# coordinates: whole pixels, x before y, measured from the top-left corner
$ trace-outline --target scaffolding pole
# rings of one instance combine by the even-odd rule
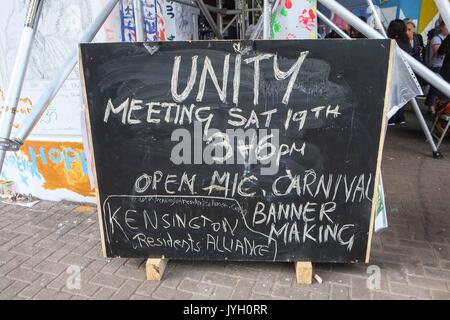
[[[342,30],[329,19],[322,13],[318,10],[317,11],[317,16],[327,25],[332,29],[339,35],[343,38],[346,39],[351,40],[352,38],[346,33]]]
[[[18,103],[20,96],[32,48],[32,46],[38,24],[43,2],[43,0],[30,0],[29,3],[24,26],[22,33],[9,84],[6,95],[6,99],[2,111],[0,121],[0,174],[2,169],[7,149],[8,150],[16,150],[14,142],[10,138]]]
[[[135,22],[136,37],[136,41],[141,42],[147,41],[146,40],[146,38],[144,30],[144,25],[142,9],[142,4],[141,0],[133,0],[133,10]]]
[[[448,29],[449,27],[450,29],[450,2],[447,0],[434,0],[437,7]]]
[[[219,12],[216,14],[217,18],[217,23],[219,31],[220,34],[223,35],[223,17],[222,13]],[[223,9],[222,2],[222,0],[216,0],[217,8],[219,9]]]
[[[223,39],[223,37],[217,25],[214,21],[213,16],[212,18],[211,14],[203,1],[204,0],[196,0],[198,6],[200,10],[203,14],[208,23],[218,39]]]
[[[259,19],[256,24],[255,27],[255,28],[250,36],[250,40],[254,40],[258,38],[262,28],[263,28],[264,12],[264,7],[263,10],[263,15],[259,17]],[[272,15],[275,11],[279,2],[278,1],[273,4],[274,5],[270,4],[271,12]]]
[[[385,38],[389,38],[388,37],[385,30],[380,18],[376,9],[372,1],[373,0],[367,0],[367,2],[372,11],[373,16],[378,29],[380,29],[379,30]]]
[[[57,71],[55,76],[38,101],[34,104],[30,115],[26,118],[19,131],[16,137],[12,139],[15,145],[11,150],[17,150],[22,145],[49,105],[66,79],[72,71],[77,62],[78,52],[78,48],[75,47],[71,55],[63,64],[61,68]],[[110,0],[104,7],[101,12],[91,24],[80,40],[81,43],[87,43],[92,41],[100,28],[118,2],[120,0]],[[5,150],[1,150],[2,155]],[[1,171],[2,166],[0,168]]]
[[[271,24],[270,20],[271,14],[271,5],[269,1],[270,0],[264,0],[263,9],[263,39],[270,39],[270,34]]]

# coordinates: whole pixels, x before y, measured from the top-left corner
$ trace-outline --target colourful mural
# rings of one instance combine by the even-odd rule
[[[9,152],[6,157],[3,170],[0,178],[6,180],[11,180],[15,182],[16,191],[23,193],[30,193],[38,197],[57,200],[63,198],[71,200],[80,200],[80,198],[86,201],[93,202],[94,192],[90,187],[87,163],[82,142],[36,141],[29,140],[24,144],[19,152]]]
[[[146,41],[160,41],[189,40],[193,39],[193,13],[192,8],[169,0],[141,0],[142,10],[142,16]],[[134,15],[133,4],[133,0],[121,0],[121,21],[122,41],[136,41],[136,29]]]
[[[120,7],[121,29],[121,40],[127,42],[132,42],[136,41],[136,31],[134,14],[133,1],[131,0],[120,0]]]
[[[91,189],[86,158],[81,136],[82,120],[81,122],[82,107],[81,86],[77,66],[65,82],[19,152],[8,152],[0,178],[13,181],[17,192],[31,194],[39,198],[51,200],[65,200],[88,202],[95,202],[94,191]],[[80,37],[100,11],[108,0],[72,0],[68,5],[61,1],[49,0],[44,4],[31,55],[13,127],[13,136],[17,133],[26,117],[31,113],[34,104],[39,98],[76,47]],[[4,89],[8,86],[19,44],[28,5],[27,0],[3,0],[0,15],[0,105],[2,107],[5,97]],[[120,41],[120,11],[117,6],[95,37],[95,42],[111,41]]]
[[[422,0],[418,28],[418,32],[423,34],[424,35],[425,35],[427,31],[434,27],[436,21],[438,20],[439,16],[438,10],[435,4],[434,0]]]
[[[317,17],[316,13],[317,7],[317,0],[278,0],[277,10],[272,15],[272,33],[271,35],[272,39],[317,39]]]
[[[158,28],[157,23],[156,0],[142,0],[142,9],[144,25],[144,30],[146,37],[146,41],[158,41]]]

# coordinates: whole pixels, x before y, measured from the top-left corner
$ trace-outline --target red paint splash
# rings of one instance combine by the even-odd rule
[[[291,33],[290,34],[289,32],[285,38],[286,40],[295,39],[296,39],[296,38],[295,34]]]
[[[285,6],[287,9],[291,9],[292,7],[292,1],[290,0],[285,0]]]
[[[309,9],[309,10],[304,9],[298,19],[301,26],[305,28],[309,31],[311,31],[311,28],[315,26],[315,23],[316,15],[313,9]]]

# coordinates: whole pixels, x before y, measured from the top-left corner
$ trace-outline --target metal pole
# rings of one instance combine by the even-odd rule
[[[29,3],[26,18],[13,68],[9,85],[7,91],[5,103],[2,109],[0,121],[0,174],[2,169],[6,151],[14,148],[10,137],[19,99],[23,84],[35,34],[38,24],[43,2],[43,0],[30,0]]]
[[[337,14],[348,23],[370,38],[381,39],[385,39],[382,35],[345,8],[334,0],[321,0],[319,1],[331,11]],[[413,68],[420,75],[434,85],[439,83],[440,87],[436,86],[439,89],[443,88],[449,90],[443,92],[450,92],[450,84],[437,76],[430,70],[423,65],[408,54],[399,48],[402,52],[402,56]],[[416,100],[412,99],[412,105],[423,131],[432,149],[433,157],[438,158],[443,157],[437,149],[433,139],[424,119]]]
[[[351,40],[352,38],[346,33],[337,26],[329,19],[323,14],[318,10],[317,9],[317,14],[319,18],[320,19],[331,28],[338,34],[342,37],[342,38]]]
[[[263,23],[264,7],[263,9],[263,15],[259,17],[259,20],[258,20],[254,30],[253,31],[250,37],[250,40],[254,40],[257,39],[263,27]],[[273,15],[273,13],[277,8],[279,1],[276,1],[271,8],[271,12]]]
[[[188,2],[191,0],[172,0],[174,2],[178,3],[195,8],[199,8],[199,7],[196,3],[192,2]],[[227,10],[223,9],[219,9],[213,6],[207,5],[205,3],[206,8],[208,8],[208,10],[215,13],[220,12],[223,14],[227,14],[224,12]],[[192,0],[193,1],[195,0]]]
[[[374,5],[373,4],[372,0],[367,0],[367,2],[370,7],[372,11],[376,26],[385,38],[389,38],[388,37],[385,30],[380,18],[376,9]]]
[[[38,101],[34,104],[30,115],[25,120],[14,141],[21,146],[39,120],[46,109],[57,93],[60,88],[75,66],[77,62],[78,52],[78,48],[75,48],[70,57],[66,60],[49,85],[43,93]],[[104,7],[101,12],[91,24],[80,40],[81,43],[88,43],[92,41],[100,28],[118,2],[120,0],[110,0]]]
[[[241,35],[242,33],[241,39],[245,39],[246,27],[247,27],[246,24],[247,19],[246,18],[246,12],[244,11],[243,10],[240,16],[241,24]]]
[[[263,39],[269,39],[270,37],[270,31],[271,25],[270,21],[271,11],[271,6],[269,0],[264,0],[263,9]]]
[[[220,31],[210,13],[204,2],[201,0],[196,0],[199,8],[203,14],[218,39],[223,39],[223,37]]]
[[[435,0],[435,3],[447,27],[450,28],[450,2],[447,0]]]
[[[144,30],[144,23],[142,11],[142,4],[141,0],[133,0],[133,7],[135,24],[136,36],[136,41],[141,42],[147,41],[146,40],[146,36]]]
[[[413,109],[418,119],[426,138],[430,145],[432,149],[433,157],[436,158],[441,158],[443,157],[441,153],[438,150],[434,142],[433,138],[425,121],[422,114],[419,106],[416,99],[415,98],[410,101],[413,107]]]
[[[255,11],[252,11],[251,14],[252,20],[252,24],[255,25]],[[255,0],[251,0],[252,2],[252,9],[255,9]]]
[[[257,39],[260,33],[261,29],[263,26],[263,20],[262,16],[260,16],[251,35],[250,36],[250,40],[254,40]]]
[[[223,17],[221,13],[217,13],[217,23],[220,34],[223,35]],[[222,4],[222,0],[216,0],[217,8],[222,9],[223,9]]]
[[[318,0],[331,11],[337,14],[348,23],[353,26],[369,38],[380,39],[385,39],[382,35],[360,19],[344,7],[334,0]],[[443,79],[414,58],[402,50],[404,59],[410,64],[414,71],[426,80],[440,91],[445,93],[450,91],[450,84]]]

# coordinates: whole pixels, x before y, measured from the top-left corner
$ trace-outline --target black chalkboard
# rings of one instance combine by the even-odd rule
[[[174,259],[354,262],[367,260],[379,172],[384,131],[387,88],[393,46],[389,40],[291,40],[287,41],[222,41],[80,44],[80,61],[85,90],[87,122],[97,184],[97,196],[104,254],[109,257],[164,257]]]

